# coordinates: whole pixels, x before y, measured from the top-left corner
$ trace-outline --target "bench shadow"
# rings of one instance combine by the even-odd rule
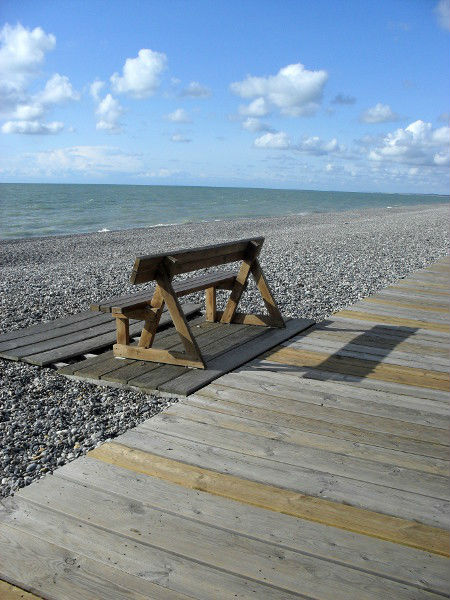
[[[343,380],[347,378],[352,381],[360,381],[371,375],[385,358],[401,344],[417,332],[417,328],[382,325],[376,325],[354,337],[313,367],[305,367],[304,378],[327,380]],[[327,324],[337,324],[331,321],[325,321],[308,332],[324,331],[352,334],[352,330],[341,328],[327,328]],[[316,348],[304,348],[305,351],[328,353],[327,349],[318,344]],[[283,365],[282,369],[276,369],[284,372],[297,371],[302,367],[296,366]],[[298,339],[300,340],[309,338],[307,332]],[[326,339],[322,338],[325,344]]]

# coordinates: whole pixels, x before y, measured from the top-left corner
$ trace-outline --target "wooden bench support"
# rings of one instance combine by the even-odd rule
[[[178,297],[195,291],[205,290],[206,302],[206,320],[211,322],[234,323],[279,327],[284,327],[284,322],[258,260],[264,238],[256,238],[191,250],[178,251],[169,255],[155,255],[137,258],[131,280],[132,284],[155,280],[156,288],[151,301],[146,300],[145,296],[140,296],[138,302],[123,302],[118,306],[111,306],[111,312],[116,317],[117,327],[117,343],[114,347],[114,356],[138,360],[144,360],[206,369],[205,362],[178,301]],[[170,351],[152,348],[157,328],[165,305],[166,305],[186,352]],[[247,286],[250,273],[254,278],[269,315],[248,314],[238,313],[237,308],[243,293]],[[211,273],[189,280],[174,285],[172,280],[175,275],[213,266],[237,261],[242,260],[238,274],[234,275],[228,271]],[[144,324],[138,345],[130,346],[129,319],[143,320]],[[224,311],[216,311],[216,289],[232,289]],[[97,309],[104,310],[102,305],[96,306]]]

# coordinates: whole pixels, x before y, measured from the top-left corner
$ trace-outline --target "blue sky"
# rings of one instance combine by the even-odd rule
[[[243,186],[306,189],[427,193],[449,193],[450,0],[402,0],[228,1],[53,1],[3,0],[0,10],[0,179],[9,182],[129,183],[141,184]]]

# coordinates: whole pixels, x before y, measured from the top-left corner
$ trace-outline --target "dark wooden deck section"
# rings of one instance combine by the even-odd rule
[[[126,599],[197,600],[292,600],[437,600],[450,597],[449,543],[450,539],[449,337],[448,304],[450,262],[448,257],[286,341],[171,406],[162,413],[29,486],[3,502],[0,518],[0,578],[18,587],[3,585],[7,598],[20,598],[23,590],[50,600],[122,600]]]
[[[151,393],[158,391],[184,396],[191,394],[226,373],[244,364],[264,352],[313,325],[313,321],[306,319],[290,319],[286,321],[286,327],[282,329],[249,325],[206,322],[204,317],[197,317],[190,322],[191,329],[206,361],[207,368],[204,370],[137,360],[123,359],[114,357],[112,351],[60,368],[59,373],[74,378],[102,384],[135,389],[144,392]],[[173,327],[157,335],[153,347],[169,350],[183,350],[179,335]]]
[[[116,340],[116,327],[115,318],[109,313],[96,313],[89,310],[83,312],[26,328],[6,333],[0,335],[0,357],[16,361],[21,361],[40,366],[48,366],[63,362],[112,347]],[[184,312],[187,317],[200,313],[200,304],[186,303],[183,307]],[[130,326],[130,336],[139,336],[142,328],[142,321],[133,321]],[[173,325],[169,314],[166,310],[161,319],[159,330],[163,330]]]

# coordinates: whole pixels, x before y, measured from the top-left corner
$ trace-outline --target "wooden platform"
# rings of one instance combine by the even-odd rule
[[[115,318],[110,314],[96,313],[89,310],[78,314],[57,319],[53,321],[6,333],[0,335],[0,357],[16,361],[21,361],[40,366],[49,366],[76,358],[82,359],[83,355],[101,351],[113,345],[116,341],[116,327]],[[201,308],[199,304],[187,303],[182,306],[185,314],[188,318],[199,313]],[[161,318],[159,329],[163,330],[173,325],[169,314],[165,311]],[[142,328],[142,322],[134,320],[130,326],[130,336],[138,336]]]
[[[436,600],[449,597],[450,461],[447,293],[450,264],[448,257],[302,333],[170,407],[158,415],[5,500],[0,519],[0,579],[47,599],[125,599],[204,600],[255,599],[386,600]]]
[[[204,370],[137,360],[123,359],[114,357],[112,351],[60,368],[59,373],[77,379],[152,393],[157,390],[178,395],[186,396],[196,391],[222,375],[240,366],[266,351],[313,325],[313,321],[306,319],[289,319],[286,323],[286,327],[282,329],[240,324],[227,324],[207,322],[203,316],[190,321],[190,326],[208,367]],[[153,347],[169,350],[183,350],[178,333],[172,328],[157,335]]]

